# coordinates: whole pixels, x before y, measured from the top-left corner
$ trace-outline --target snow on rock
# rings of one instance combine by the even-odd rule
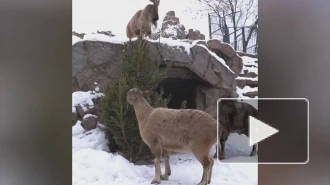
[[[81,121],[78,120],[76,124],[72,127],[72,151],[73,153],[82,149],[90,149],[102,151],[109,151],[108,144],[108,140],[105,135],[103,127],[104,127],[102,124],[98,123],[98,126],[94,129],[87,132],[85,132],[85,131],[81,125]]]
[[[244,77],[239,76],[235,78],[238,80],[245,80],[258,81],[258,76],[254,78]]]
[[[258,63],[257,62],[255,62],[259,60],[256,58],[252,58],[247,56],[243,56],[241,57],[243,61],[244,66],[245,65],[252,65],[256,67],[258,67]]]
[[[217,59],[221,64],[222,62],[222,66],[223,64],[228,70],[234,74],[235,74],[229,67],[225,62],[223,59],[218,56],[213,52],[208,49],[205,45],[201,44],[196,44],[197,46],[205,48],[209,53],[211,55]]]
[[[250,97],[242,95],[249,92],[253,92],[258,91],[258,87],[250,88],[252,87],[246,86],[242,89],[238,87],[236,87],[236,91],[238,95],[239,98],[246,99],[251,99]],[[259,97],[254,97],[257,98]]]
[[[248,67],[244,65],[243,66],[241,73],[242,74],[244,74],[244,71],[247,71],[247,73],[254,72],[252,73],[258,74],[258,68],[256,67]]]
[[[189,43],[183,42],[179,40],[175,40],[168,38],[161,37],[160,40],[161,41],[157,40],[148,39],[149,42],[159,42],[164,45],[167,45],[171,47],[175,47],[178,48],[182,47],[185,49],[183,50],[187,52],[187,54],[190,54],[190,48],[193,46]]]
[[[86,34],[83,39],[85,41],[96,41],[107,42],[119,44],[124,44],[124,43],[129,41],[130,40],[126,37],[122,36],[116,36],[112,37],[102,34],[97,33],[93,33],[91,34]],[[138,38],[135,38],[131,40],[135,40]]]
[[[82,41],[97,41],[114,43],[119,44],[126,44],[124,43],[129,41],[129,39],[127,37],[119,36],[110,37],[106,35],[102,34],[94,33],[92,34],[86,34],[83,39],[79,39]],[[189,54],[190,54],[190,49],[193,45],[189,43],[180,41],[181,40],[175,40],[168,38],[161,37],[160,39],[160,43],[163,44],[173,47],[177,47],[178,48],[183,47],[185,51]],[[158,38],[157,40],[148,39],[146,39],[150,42],[159,42]],[[137,39],[137,38],[133,38],[132,41],[138,40]],[[75,36],[74,36],[72,37],[77,37]]]
[[[201,44],[197,44],[198,41],[201,41],[199,40],[195,40],[191,43],[187,42],[184,41],[186,40],[174,40],[170,38],[159,37],[161,38],[156,40],[150,39],[146,39],[150,42],[157,43],[159,42],[160,44],[169,46],[174,48],[178,48],[179,49],[184,48],[183,50],[189,55],[191,51],[190,50],[193,46],[197,45],[201,47],[203,47],[208,50],[209,53],[225,66],[233,73],[234,73],[227,65],[223,59],[218,56],[213,52],[209,50],[206,46]],[[87,41],[97,41],[115,43],[120,44],[124,44],[130,40],[127,37],[119,36],[110,37],[106,35],[102,34],[92,33],[94,34],[86,34],[82,40]],[[137,39],[137,38],[133,38],[132,41],[138,40]]]
[[[85,92],[81,91],[77,91],[72,93],[72,112],[76,112],[76,106],[81,106],[86,112],[87,108],[86,105],[90,107],[92,107],[94,106],[93,99],[98,98],[103,96],[103,93],[98,93],[90,91]]]
[[[82,39],[75,35],[72,35],[72,45],[73,45],[78,42],[82,41]]]
[[[244,71],[247,71],[247,73],[254,72],[252,73],[258,74],[258,64],[259,63],[255,62],[259,60],[257,58],[253,58],[245,56],[240,57],[242,58],[243,62],[243,67],[241,73],[242,74],[244,74]]]
[[[89,117],[93,117],[97,118],[97,116],[92,114],[87,114],[82,118],[84,119]]]
[[[96,93],[97,92],[101,91],[100,90],[100,89],[97,85],[95,88]]]

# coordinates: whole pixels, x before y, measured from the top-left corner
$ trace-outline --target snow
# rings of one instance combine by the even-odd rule
[[[82,118],[84,119],[89,117],[93,117],[97,118],[97,116],[92,114],[87,114]]]
[[[104,126],[99,123],[97,128],[87,132],[81,127],[79,120],[72,128],[72,184],[77,185],[119,185],[123,184],[128,185],[141,185],[150,184],[154,176],[154,167],[152,164],[148,165],[134,165],[120,155],[109,153],[108,142],[103,131]],[[236,163],[241,161],[250,162],[256,162],[258,156],[250,157],[249,155],[252,149],[248,144],[248,137],[234,133],[230,135],[226,143],[227,159],[220,162],[215,160],[211,184],[223,184],[232,185],[237,184],[252,185],[256,185],[258,181],[258,164],[248,164]],[[191,153],[173,153],[170,158],[170,164],[172,173],[168,181],[162,181],[161,185],[185,185],[196,184],[201,181],[202,171],[202,166]],[[212,148],[211,156],[215,153],[215,148]],[[161,162],[162,172],[164,172],[164,164]],[[229,162],[237,162],[235,163],[227,163]]]
[[[190,52],[190,48],[193,46],[189,43],[183,42],[179,40],[175,40],[168,38],[160,37],[160,43],[164,45],[171,46],[169,47],[174,47],[178,48],[182,47],[184,48],[184,52],[185,50],[189,56]],[[159,40],[154,40],[148,39],[148,41],[153,42],[159,42]]]
[[[236,91],[239,97],[239,98],[246,99],[255,99],[253,98],[251,98],[247,96],[242,95],[249,92],[253,92],[258,91],[258,87],[255,87],[251,88],[250,86],[246,86],[242,89],[238,87],[236,87]],[[257,95],[255,98],[258,98]]]
[[[112,154],[107,152],[107,148],[104,139],[104,134],[100,134],[100,129],[92,130],[89,135],[83,134],[82,129],[78,122],[73,128],[72,143],[73,149],[72,160],[73,184],[78,185],[92,185],[96,184],[101,185],[109,184],[114,185],[141,185],[150,184],[154,176],[154,165],[134,165],[118,154]],[[236,134],[231,134],[228,139],[226,144],[227,158],[221,162],[215,161],[211,184],[236,184],[253,185],[257,184],[258,178],[258,164],[242,164],[238,163],[234,164],[224,163],[244,159],[244,161],[256,161],[257,157],[250,157],[249,154],[252,148],[247,145],[248,137]],[[191,153],[181,154],[176,153],[171,155],[170,160],[170,164],[172,173],[168,181],[162,181],[161,184],[168,185],[175,185],[180,184],[185,185],[198,183],[202,175],[202,166]],[[164,165],[162,162],[162,172],[164,172]],[[215,150],[214,148],[211,154],[214,154]],[[240,141],[244,141],[244,146],[242,146],[243,142]]]
[[[97,128],[86,132],[85,131],[81,125],[81,121],[78,120],[76,124],[72,127],[72,151],[74,155],[74,153],[83,149],[92,149],[96,151],[109,151],[108,145],[108,141],[104,132],[103,131],[104,126],[99,123],[98,124]]]
[[[205,48],[209,53],[211,55],[215,58],[231,72],[234,74],[235,74],[229,67],[225,62],[223,59],[218,56],[213,52],[208,49],[205,45],[201,44],[195,44],[198,46]]]
[[[96,93],[97,91],[98,93],[100,89],[97,85],[95,88]]]
[[[242,74],[244,74],[244,72],[246,69],[248,73],[252,72],[258,74],[258,63],[255,62],[259,60],[257,58],[253,58],[245,56],[240,57],[242,58],[243,62],[243,67],[241,73]]]
[[[148,38],[147,40],[150,42],[156,43],[160,42],[160,44],[169,46],[175,48],[179,49],[184,48],[184,50],[188,55],[190,54],[190,50],[193,46],[197,45],[204,48],[223,65],[226,66],[227,69],[233,73],[234,73],[225,62],[223,59],[218,56],[213,52],[209,50],[206,46],[201,44],[197,44],[198,40],[193,41],[191,44],[187,42],[184,42],[184,40],[175,40],[168,38],[160,37],[160,39],[154,40]],[[95,33],[91,33],[93,34],[86,34],[82,40],[87,41],[98,41],[114,43],[119,44],[124,44],[130,40],[127,37],[119,36],[110,37],[106,35]],[[133,38],[132,41],[137,40],[137,38]]]
[[[93,99],[98,98],[103,96],[103,93],[97,93],[90,91],[84,92],[82,91],[72,92],[72,112],[76,112],[76,108],[75,107],[80,105],[86,112],[87,109],[87,105],[88,107],[92,107],[94,106]]]
[[[130,40],[126,37],[122,36],[117,36],[111,37],[107,35],[96,33],[92,33],[90,34],[86,34],[83,39],[85,41],[97,41],[108,42],[118,44],[124,44],[124,43],[129,41]],[[135,38],[131,40],[136,40],[136,38]]]
[[[258,81],[258,76],[254,78],[247,77],[243,77],[239,76],[235,79],[240,80],[245,80]]]
[[[82,41],[82,39],[75,35],[72,35],[72,45],[76,44],[78,42]]]
[[[168,26],[163,32],[168,34],[171,35],[175,35],[176,37],[177,33],[177,29],[178,29],[180,28],[176,25],[168,25]]]
[[[258,63],[255,62],[259,60],[256,58],[254,58],[246,56],[243,56],[241,57],[243,61],[244,66],[245,65],[252,65],[256,67],[258,67]]]

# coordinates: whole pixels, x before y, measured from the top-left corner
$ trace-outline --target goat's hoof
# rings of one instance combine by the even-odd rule
[[[161,180],[168,180],[169,179],[168,175],[164,174],[160,176]]]
[[[256,154],[250,154],[251,157],[256,156]]]
[[[220,160],[222,160],[226,158],[226,154],[225,153],[221,153],[219,157]]]
[[[201,182],[196,185],[207,185],[207,182]]]
[[[251,151],[250,156],[254,156],[257,155],[257,152],[252,152]]]
[[[161,180],[160,182],[160,179],[155,179],[150,183],[153,184],[160,184]]]

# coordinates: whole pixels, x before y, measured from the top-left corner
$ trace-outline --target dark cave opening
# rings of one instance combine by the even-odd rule
[[[171,99],[167,106],[168,106],[168,108],[176,109],[180,109],[182,103],[185,99],[187,101],[186,108],[189,109],[195,109],[196,107],[196,103],[195,92],[196,86],[200,83],[198,80],[194,79],[185,79],[171,78],[167,78],[165,79],[159,83],[157,90],[159,94],[162,87],[164,91],[163,98],[168,98],[170,94],[171,95]]]

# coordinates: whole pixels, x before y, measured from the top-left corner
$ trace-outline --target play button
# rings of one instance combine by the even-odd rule
[[[276,129],[255,118],[251,116],[249,116],[249,132],[250,140],[249,145],[251,146],[273,135],[279,132],[280,131]]]

